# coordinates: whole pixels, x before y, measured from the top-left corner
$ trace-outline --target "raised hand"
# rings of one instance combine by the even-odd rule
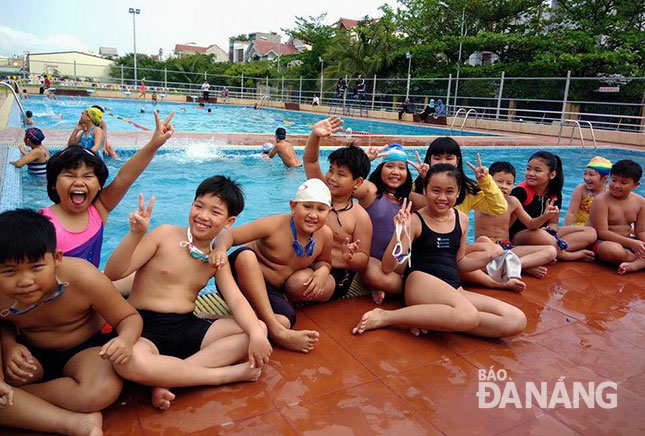
[[[312,134],[320,138],[327,137],[341,130],[341,125],[343,124],[343,120],[337,116],[334,115],[326,119],[322,120],[315,124],[312,130]]]
[[[130,230],[131,232],[137,234],[145,234],[149,227],[152,212],[155,200],[154,196],[151,197],[147,208],[145,208],[144,196],[140,192],[139,197],[139,205],[138,210],[133,212],[129,214]]]
[[[545,210],[543,214],[543,215],[548,217],[551,218],[558,216],[559,216],[560,211],[558,207],[554,204],[556,200],[551,198],[550,198],[546,200]]]
[[[479,180],[489,174],[488,169],[487,167],[483,166],[482,167],[480,155],[481,154],[477,153],[477,167],[476,167],[469,162],[465,162],[475,173],[476,179]]]
[[[411,217],[411,213],[412,201],[408,202],[407,198],[404,198],[400,209],[394,217],[393,219],[395,226],[398,224],[405,226],[409,225]]]
[[[422,162],[422,161],[418,152],[419,151],[415,151],[416,159],[417,157],[417,161],[416,163],[412,161],[408,160],[407,162],[416,169],[421,179],[425,179],[425,177],[429,169],[429,164]]]
[[[156,127],[152,139],[149,141],[158,147],[159,147],[165,143],[174,133],[174,126],[170,122],[175,112],[173,109],[170,113],[162,123],[159,117],[158,111],[154,110],[153,113],[154,114]]]
[[[350,242],[350,238],[346,237],[343,243],[342,252],[342,257],[345,261],[350,262],[353,257],[359,246],[360,240],[357,240],[353,242]]]
[[[370,162],[376,159],[383,148],[379,148],[371,146],[368,149],[365,153],[367,156]]]

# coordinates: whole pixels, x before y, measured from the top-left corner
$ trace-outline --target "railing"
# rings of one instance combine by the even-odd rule
[[[567,119],[562,122],[560,128],[558,137],[558,141],[556,146],[559,146],[562,134],[562,131],[565,124],[572,124],[576,126],[580,136],[581,144],[582,148],[585,147],[583,134],[580,122],[576,120],[571,120]],[[581,121],[589,126],[591,135],[593,142],[594,149],[598,148],[597,147],[596,140],[594,130],[591,122],[587,121]],[[573,138],[575,130],[576,129],[572,128],[571,133],[569,145],[570,147],[572,144]]]
[[[23,124],[23,128],[27,126],[26,119],[27,121],[27,116],[18,96],[17,95],[12,87],[12,86],[5,82],[0,82],[0,86],[3,86],[9,89],[15,100],[23,116],[22,120]]]
[[[455,114],[454,114],[452,122],[450,128],[450,134],[452,134],[454,125],[460,113],[464,112],[464,114],[467,110],[464,108],[459,108]],[[463,129],[463,125],[462,123],[462,127]]]

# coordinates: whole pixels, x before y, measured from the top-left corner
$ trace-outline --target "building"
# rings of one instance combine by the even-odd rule
[[[341,30],[348,30],[354,27],[358,26],[359,20],[349,19],[345,18],[341,18],[338,22],[338,28]]]
[[[253,40],[250,44],[245,54],[245,62],[250,62],[262,60],[272,60],[280,56],[295,54],[299,53],[294,45],[261,40]]]
[[[174,51],[175,56],[180,57],[186,55],[196,54],[200,54],[213,55],[214,62],[228,62],[228,57],[227,53],[216,44],[212,44],[206,47],[198,46],[194,45],[176,44]]]
[[[109,58],[116,58],[118,57],[118,53],[116,48],[108,47],[100,47],[99,50],[99,56]]]
[[[105,79],[109,78],[111,69],[115,65],[112,60],[91,54],[75,51],[68,51],[65,52],[31,53],[27,54],[27,63],[26,70],[33,74],[45,74],[59,76],[75,77],[80,78]]]

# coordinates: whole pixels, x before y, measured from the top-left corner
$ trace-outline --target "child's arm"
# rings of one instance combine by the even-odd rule
[[[400,209],[393,219],[395,226],[399,225],[402,226],[401,239],[401,253],[405,253],[410,249],[412,242],[419,236],[421,229],[421,224],[416,216],[412,216],[410,212],[413,204],[404,199]],[[384,252],[381,267],[382,271],[386,274],[393,272],[399,264],[392,253],[397,243],[397,235],[394,231],[391,240]],[[410,238],[408,239],[405,233],[405,227],[410,227]]]
[[[23,157],[16,161],[11,162],[15,167],[20,168],[26,164],[27,164],[34,161],[35,160],[40,156],[41,152],[37,149],[33,149],[27,153],[23,155]]]
[[[79,128],[79,125],[77,125],[72,132],[69,137],[67,145],[69,146],[78,145],[80,144],[80,136],[77,134],[82,131],[82,128]]]
[[[459,211],[459,217],[462,233],[460,244],[457,254],[457,266],[460,273],[472,272],[484,267],[495,257],[492,253],[489,257],[477,257],[473,258],[465,256],[465,249],[467,242],[469,223],[469,217],[464,213]]]
[[[503,214],[507,212],[507,201],[485,166],[482,166],[481,161],[480,154],[477,152],[477,165],[476,167],[469,162],[466,162],[469,167],[474,170],[477,182],[481,190],[477,195],[466,194],[463,202],[455,208],[466,213],[473,209],[495,216]]]
[[[569,207],[565,216],[564,222],[564,226],[573,225],[575,221],[576,212],[578,211],[582,197],[582,193],[585,187],[585,184],[579,184],[575,189],[570,200]]]
[[[268,154],[268,158],[271,159],[275,156],[278,151],[278,146],[277,144],[273,146],[271,150]]]
[[[343,245],[343,257],[349,268],[355,271],[359,271],[367,267],[369,261],[369,257],[373,228],[371,220],[368,214],[362,209],[360,216],[356,224],[352,237],[352,242],[347,237]]]
[[[318,232],[322,233],[321,238],[324,243],[323,249],[312,264],[311,267],[314,271],[308,280],[305,281],[304,285],[306,288],[303,293],[303,298],[313,298],[318,296],[323,292],[331,270],[331,256],[333,241],[333,234],[330,228],[324,225]]]
[[[97,206],[101,212],[104,222],[107,218],[107,215],[117,206],[127,192],[130,187],[152,160],[156,152],[174,133],[174,128],[170,121],[175,112],[173,110],[161,124],[157,111],[154,112],[156,127],[154,134],[149,142],[122,166],[114,180],[108,186],[104,188],[97,202]]]
[[[509,196],[509,208],[514,207],[514,213],[516,218],[530,230],[534,230],[539,228],[546,223],[556,217],[555,225],[559,216],[559,208],[554,204],[555,200],[548,199],[544,213],[538,217],[532,218],[525,210],[516,198]],[[515,206],[510,206],[511,201],[518,204]]]
[[[332,116],[315,124],[307,140],[303,154],[303,161],[305,172],[307,179],[316,178],[324,180],[324,177],[319,164],[319,145],[321,138],[330,136],[334,133],[340,131],[343,120],[336,116]]]
[[[4,376],[3,371],[0,370],[0,408],[9,407],[13,406],[13,388],[4,382]],[[0,348],[0,368],[3,368],[2,352],[2,348]]]
[[[608,222],[609,212],[609,205],[606,199],[609,194],[605,193],[598,196],[593,201],[590,213],[590,223],[595,228],[599,239],[618,243],[625,247],[629,247],[640,257],[642,257],[641,252],[645,255],[645,242],[640,240],[623,236],[610,230]],[[643,227],[642,218],[640,224],[637,220],[637,226]],[[641,208],[639,216],[644,213]]]
[[[94,144],[91,148],[91,151],[98,154],[100,149],[103,138],[103,131],[100,127],[94,129]]]
[[[260,327],[260,323],[255,313],[246,299],[241,292],[232,275],[229,264],[226,264],[215,273],[215,280],[221,292],[235,319],[242,328],[249,336],[249,341],[248,354],[250,366],[260,368],[269,361],[269,357],[272,352],[272,348],[263,329]]]
[[[0,368],[4,368],[4,372],[10,379],[17,380],[24,382],[28,382],[37,368],[34,364],[33,358],[28,348],[21,344],[18,344],[16,340],[16,329],[10,324],[0,323],[0,339],[2,351],[0,358],[6,366],[1,366]],[[0,369],[0,378],[3,371]]]

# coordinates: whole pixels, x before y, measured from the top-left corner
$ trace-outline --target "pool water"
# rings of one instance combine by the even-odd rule
[[[171,110],[176,110],[172,121],[177,131],[190,132],[274,133],[277,127],[282,127],[292,134],[308,134],[314,124],[327,116],[302,112],[263,108],[256,110],[248,106],[209,104],[210,113],[193,103],[178,103],[164,102],[154,105],[149,101],[121,99],[107,99],[80,97],[60,96],[56,100],[40,97],[31,97],[22,101],[25,110],[31,110],[34,115],[35,126],[45,130],[52,129],[72,130],[76,125],[83,109],[93,105],[99,105],[108,109],[104,117],[110,131],[135,131],[140,129],[122,117],[141,126],[154,130],[153,110],[157,109],[162,117],[167,116]],[[354,131],[390,135],[432,135],[443,136],[449,134],[449,129],[351,118],[345,118],[344,128],[350,128]],[[8,124],[9,127],[22,127],[18,105],[13,105]],[[463,136],[500,136],[464,131]],[[461,135],[457,128],[452,135]]]
[[[188,214],[195,190],[202,180],[216,174],[226,175],[239,182],[245,194],[245,206],[235,225],[243,224],[265,216],[281,213],[289,213],[288,201],[292,199],[298,186],[305,180],[303,168],[285,168],[278,157],[267,162],[257,150],[248,148],[217,147],[212,145],[196,144],[184,148],[168,150],[161,149],[146,170],[135,183],[118,206],[111,214],[105,230],[101,264],[103,268],[110,254],[129,229],[128,214],[138,207],[138,193],[144,193],[147,203],[150,196],[154,195],[156,200],[152,218],[151,229],[162,224],[187,225]],[[632,159],[641,164],[645,163],[645,153],[631,150],[603,149],[596,150],[574,148],[570,149],[550,150],[561,156],[565,170],[565,182],[563,192],[563,209],[559,218],[562,223],[573,190],[582,180],[582,174],[586,165],[593,156],[601,155],[614,162],[621,159]],[[530,148],[475,148],[463,147],[464,161],[476,162],[476,153],[480,151],[483,165],[488,166],[495,160],[506,160],[514,165],[518,173],[518,182],[522,181],[527,158],[538,149]],[[45,180],[28,175],[25,168],[23,172],[23,203],[25,207],[40,208],[49,206],[51,202],[47,197]],[[110,172],[109,184],[126,158],[131,156],[135,150],[117,150],[124,159],[107,161]],[[324,173],[328,167],[327,158],[331,151],[323,149],[321,153],[321,166]],[[424,156],[425,148],[409,149],[408,155],[412,156],[415,150]],[[469,239],[473,240],[472,213]],[[645,190],[641,185],[636,192],[643,196]],[[471,170],[465,166],[466,174],[474,178]],[[372,170],[379,164],[375,160],[372,164]],[[297,155],[302,156],[302,150],[297,150]],[[414,178],[417,173],[412,169]]]

